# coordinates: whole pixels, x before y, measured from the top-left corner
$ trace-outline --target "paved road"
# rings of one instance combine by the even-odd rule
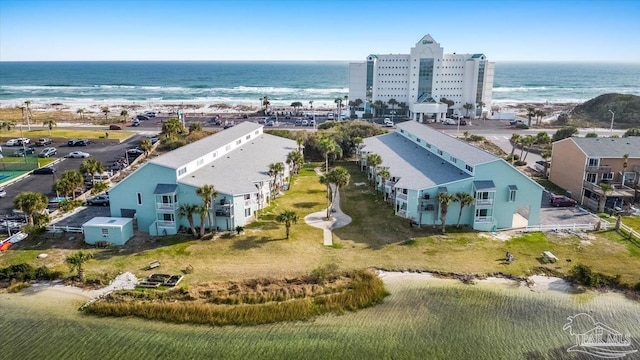
[[[17,182],[5,187],[7,193],[6,197],[0,199],[0,214],[9,214],[13,209],[13,199],[19,194],[26,191],[39,192],[44,194],[50,198],[56,196],[52,190],[53,184],[65,170],[78,170],[80,165],[85,159],[76,159],[64,158],[64,156],[73,151],[81,151],[90,153],[90,155],[98,160],[107,168],[117,156],[123,156],[127,149],[136,147],[144,136],[136,135],[119,144],[108,143],[99,140],[84,147],[70,147],[65,144],[55,144],[49,145],[57,148],[57,162],[53,166],[57,171],[52,175],[30,175]]]

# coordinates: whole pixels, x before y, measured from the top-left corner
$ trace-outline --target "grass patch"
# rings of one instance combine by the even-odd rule
[[[167,322],[205,324],[222,326],[227,325],[254,325],[286,321],[299,321],[308,320],[322,314],[329,313],[339,314],[372,306],[380,302],[388,295],[381,280],[375,274],[365,271],[357,271],[333,277],[319,285],[318,278],[311,275],[301,279],[287,279],[279,281],[268,279],[261,279],[229,284],[224,288],[214,286],[190,293],[184,290],[163,292],[157,295],[148,291],[142,292],[130,291],[113,294],[88,306],[85,311],[90,314],[101,316],[134,316],[152,320],[161,320]]]
[[[38,126],[33,125],[31,130],[26,130],[23,127],[21,135],[20,129],[13,129],[9,131],[3,131],[2,138],[7,138],[25,137],[33,139],[48,137],[55,138],[63,138],[67,139],[72,138],[82,138],[95,139],[104,138],[106,127],[93,130],[67,129],[68,128],[53,128],[50,133],[48,128],[38,129]],[[123,140],[128,138],[134,134],[133,132],[125,131],[109,131],[109,139],[114,139]]]

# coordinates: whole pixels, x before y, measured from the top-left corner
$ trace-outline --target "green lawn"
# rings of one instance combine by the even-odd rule
[[[273,202],[256,223],[247,226],[244,233],[238,236],[225,236],[212,240],[194,240],[189,237],[172,237],[149,240],[132,239],[131,244],[144,244],[145,251],[130,244],[121,249],[92,249],[97,258],[86,265],[89,276],[130,270],[142,276],[150,272],[142,270],[150,261],[159,260],[162,265],[156,272],[179,273],[190,264],[195,270],[185,278],[187,284],[205,283],[212,280],[243,279],[268,276],[299,276],[323,265],[334,263],[343,269],[358,269],[370,267],[399,270],[432,270],[461,273],[488,273],[501,272],[520,276],[531,274],[540,266],[565,274],[576,263],[588,264],[595,271],[611,275],[620,274],[623,282],[635,284],[640,278],[640,249],[613,231],[583,235],[541,233],[519,234],[507,241],[501,240],[487,233],[479,233],[469,229],[451,227],[445,235],[439,234],[439,229],[429,226],[421,228],[409,226],[407,220],[394,216],[391,207],[383,203],[380,194],[374,194],[371,186],[354,186],[355,182],[365,182],[365,175],[353,164],[344,163],[352,175],[351,184],[341,190],[341,208],[355,220],[351,224],[334,232],[334,247],[322,246],[322,231],[304,224],[303,216],[325,208],[325,188],[319,182],[312,165],[306,167],[295,177],[290,190]],[[37,245],[38,239],[25,240],[23,248],[31,244],[32,249],[12,250],[0,257],[0,267],[25,261],[33,264],[38,253],[47,252],[50,256],[36,263],[65,271],[64,257],[75,249],[63,246],[64,240],[54,248],[44,243]],[[290,239],[285,239],[285,226],[274,221],[276,214],[289,209],[294,210],[299,216],[299,222],[292,226]],[[549,265],[541,263],[539,258],[542,251],[552,251],[561,261]],[[517,258],[514,263],[508,264],[502,261],[507,250]]]
[[[52,138],[63,138],[67,139],[72,138],[81,138],[96,139],[105,137],[105,132],[108,127],[107,125],[93,129],[81,129],[53,128],[50,132],[48,128],[43,128],[41,125],[37,126],[34,125],[30,131],[23,128],[22,132],[18,129],[15,128],[9,131],[2,131],[2,139],[6,140],[11,138],[24,137],[30,138],[34,141],[39,138],[43,138],[47,137]],[[125,131],[108,131],[110,139],[117,139],[122,140],[132,136],[133,132]]]

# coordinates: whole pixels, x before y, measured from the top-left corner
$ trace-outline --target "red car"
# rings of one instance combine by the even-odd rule
[[[559,207],[572,207],[576,205],[577,203],[575,200],[565,196],[559,195],[552,195],[550,199],[550,203],[552,206]]]
[[[109,130],[122,130],[121,126],[113,124],[114,125],[110,125],[109,127]]]

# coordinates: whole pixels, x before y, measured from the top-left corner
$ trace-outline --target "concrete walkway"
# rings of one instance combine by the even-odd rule
[[[335,194],[335,198],[332,207],[334,211],[330,213],[331,217],[326,219],[327,212],[326,208],[321,211],[309,214],[304,218],[305,222],[309,225],[323,230],[323,244],[326,246],[333,246],[333,241],[332,230],[338,228],[348,225],[353,220],[349,216],[343,213],[340,208],[340,195],[334,184],[330,184],[333,194]],[[316,168],[315,170],[318,175],[322,175],[320,168]]]

